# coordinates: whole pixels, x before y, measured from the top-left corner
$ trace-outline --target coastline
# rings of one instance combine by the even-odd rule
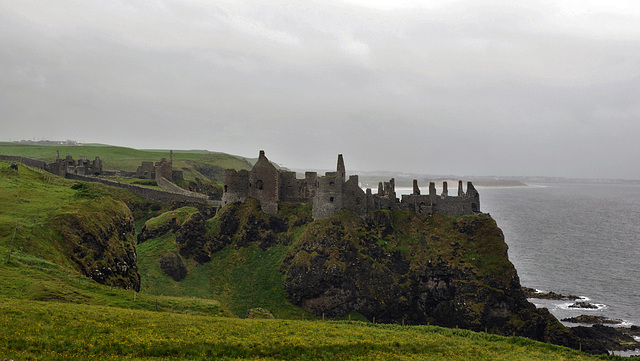
[[[628,321],[621,319],[608,318],[606,311],[610,308],[607,304],[592,303],[590,298],[586,296],[568,295],[526,287],[522,287],[528,301],[532,303],[538,308],[546,308],[564,325],[582,336],[604,344],[611,354],[628,357],[635,356],[640,356],[640,328]]]

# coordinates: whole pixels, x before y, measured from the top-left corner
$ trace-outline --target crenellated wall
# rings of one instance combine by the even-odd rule
[[[467,193],[463,192],[462,181],[459,181],[457,196],[448,196],[448,186],[447,182],[443,182],[443,192],[439,195],[436,194],[434,181],[429,183],[429,195],[421,195],[418,187],[418,192],[416,192],[417,185],[417,181],[414,181],[414,190],[413,194],[407,195],[403,195],[400,204],[400,208],[415,211],[417,214],[426,215],[434,213],[438,213],[456,216],[479,213],[479,195],[470,181],[467,185]]]
[[[399,209],[407,209],[422,215],[439,213],[457,216],[480,212],[479,195],[470,181],[467,185],[467,192],[463,192],[462,181],[458,182],[457,196],[449,196],[448,184],[444,181],[442,194],[436,195],[435,183],[430,182],[428,193],[422,195],[416,179],[413,183],[413,195],[403,195],[402,200],[396,199],[395,180],[380,182],[376,195],[370,189],[364,190],[359,187],[358,175],[351,175],[347,181],[343,156],[338,154],[336,172],[327,172],[323,177],[314,172],[305,172],[305,179],[297,179],[294,172],[278,170],[266,158],[264,151],[260,151],[259,160],[250,172],[244,171],[226,170],[224,180],[223,205],[253,197],[261,201],[263,212],[276,214],[279,202],[297,202],[312,203],[312,215],[315,220],[331,217],[338,210],[347,209],[362,217],[370,210]]]

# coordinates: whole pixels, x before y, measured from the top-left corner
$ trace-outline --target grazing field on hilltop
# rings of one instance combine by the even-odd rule
[[[0,359],[29,360],[155,360],[174,359],[197,360],[222,359],[285,360],[438,360],[594,360],[598,358],[572,350],[519,338],[426,326],[382,325],[351,320],[364,320],[363,315],[351,312],[341,321],[323,321],[324,315],[314,316],[291,303],[283,287],[285,279],[281,266],[294,247],[316,244],[308,237],[320,231],[330,235],[339,227],[371,244],[358,246],[361,252],[376,250],[382,255],[409,253],[413,244],[379,238],[380,228],[362,229],[348,226],[357,220],[347,213],[311,226],[311,206],[302,204],[283,204],[277,217],[261,213],[255,199],[225,209],[213,218],[203,219],[197,208],[181,204],[170,206],[147,202],[124,190],[98,184],[72,181],[21,165],[14,171],[7,162],[0,162]],[[445,259],[453,257],[452,252],[469,242],[450,240],[444,230],[456,227],[470,234],[473,219],[437,217],[430,220],[437,241],[430,237],[434,256]],[[479,238],[472,240],[479,249],[468,262],[454,263],[452,267],[467,267],[476,259],[482,259],[484,271],[504,275],[505,260],[491,258],[507,249],[493,250]],[[114,274],[109,278],[94,277],[94,270],[122,267],[122,262],[133,250],[140,271],[141,293],[125,281],[136,272]],[[176,282],[161,268],[162,260],[169,253],[181,256],[189,275]],[[388,212],[378,215],[388,232],[401,231],[414,219],[401,212]],[[318,249],[307,253],[309,257],[296,258],[301,267],[328,252]],[[341,262],[331,247],[327,261],[328,269]],[[243,319],[255,313],[265,316],[274,315],[276,319]],[[266,308],[270,312],[254,312],[257,307]],[[136,245],[137,236],[149,236]],[[461,232],[451,234],[460,239]]]
[[[139,150],[130,148],[96,144],[74,146],[64,145],[34,145],[5,142],[0,142],[0,155],[7,155],[20,156],[54,162],[57,150],[63,159],[66,155],[71,155],[75,161],[85,156],[92,161],[96,156],[101,158],[104,170],[116,170],[135,171],[142,161],[149,161],[156,162],[163,158],[169,158],[169,150]],[[250,169],[252,164],[250,159],[223,153],[198,150],[173,151],[174,169],[183,170],[185,179],[206,178],[217,181],[221,180],[222,169]]]

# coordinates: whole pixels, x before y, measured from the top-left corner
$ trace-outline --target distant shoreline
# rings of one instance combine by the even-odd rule
[[[471,181],[475,188],[528,188],[539,187],[536,185],[529,185],[520,181],[508,180],[498,180],[494,181],[478,180],[476,181]],[[438,179],[428,182],[424,181],[422,182],[418,181],[418,186],[424,194],[423,188],[428,192],[429,182],[435,183],[437,189],[442,189],[443,182],[447,182],[449,192],[457,192],[458,184],[458,180],[446,179]],[[404,188],[413,189],[412,181],[407,181],[406,179],[396,180],[396,189],[402,189]],[[366,188],[377,189],[379,183],[375,183],[370,178],[368,180],[361,182],[361,188],[366,189]],[[463,180],[463,188],[466,190],[468,182]]]

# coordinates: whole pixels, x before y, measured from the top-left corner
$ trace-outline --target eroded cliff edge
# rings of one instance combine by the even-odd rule
[[[432,324],[505,334],[513,334],[562,345],[575,346],[580,342],[546,310],[537,309],[528,301],[522,291],[517,273],[507,256],[507,246],[502,232],[489,215],[451,217],[435,214],[431,216],[418,216],[408,211],[374,211],[362,219],[348,212],[342,212],[329,219],[311,223],[290,248],[281,269],[285,276],[284,286],[293,303],[314,314],[340,318],[351,312],[358,312],[373,321],[414,324]]]
[[[515,268],[508,259],[503,233],[489,215],[473,215],[456,217],[437,214],[421,216],[407,210],[383,210],[371,212],[362,218],[345,209],[327,219],[312,221],[308,204],[284,204],[276,215],[264,214],[256,200],[249,198],[243,202],[228,205],[211,221],[192,218],[176,231],[177,238],[195,238],[190,241],[179,242],[179,255],[205,264],[209,257],[224,248],[260,247],[263,251],[277,245],[284,252],[279,269],[284,290],[293,304],[315,315],[336,318],[358,313],[371,321],[410,324],[428,324],[463,328],[506,335],[517,335],[552,343],[578,348],[581,341],[545,309],[538,309],[526,299]]]

